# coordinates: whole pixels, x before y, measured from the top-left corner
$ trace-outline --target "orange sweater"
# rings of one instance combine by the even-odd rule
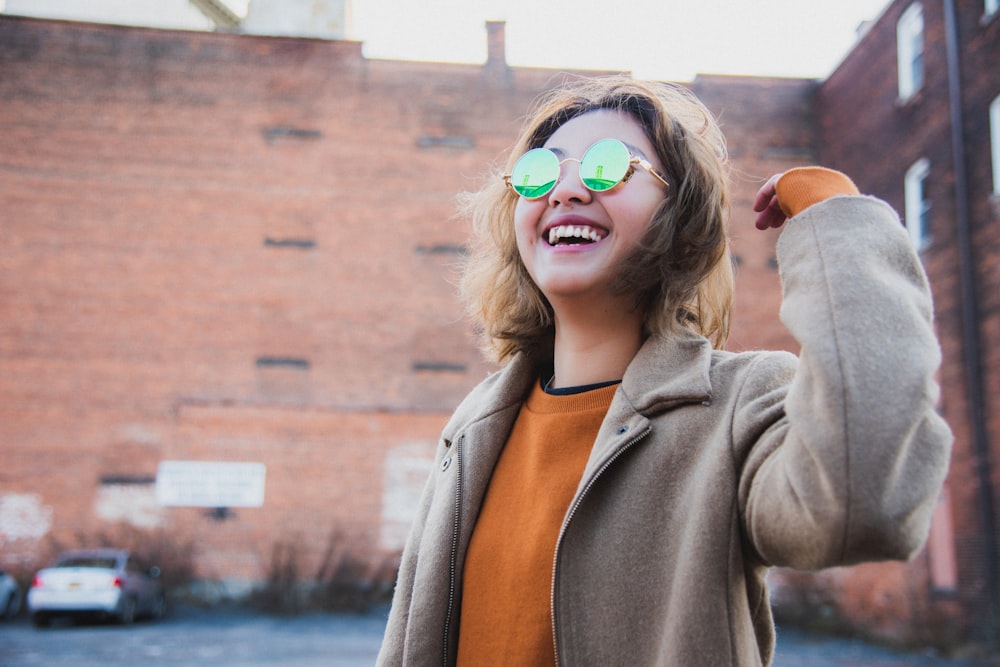
[[[558,533],[581,478],[596,435],[618,385],[567,396],[546,395],[538,383],[519,414],[506,445],[495,467],[472,538],[464,567],[458,654],[458,666],[551,665],[555,663],[550,600],[553,561]]]

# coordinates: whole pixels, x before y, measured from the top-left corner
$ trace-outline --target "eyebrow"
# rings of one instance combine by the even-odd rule
[[[622,141],[623,144],[634,154],[648,161],[649,157],[639,148],[627,142]]]
[[[649,157],[639,148],[625,141],[618,139],[621,143],[625,145],[630,152],[637,156],[649,161]],[[566,158],[567,156],[566,152],[562,149],[557,147],[545,147],[556,155],[560,160]],[[607,138],[613,138],[612,136]]]

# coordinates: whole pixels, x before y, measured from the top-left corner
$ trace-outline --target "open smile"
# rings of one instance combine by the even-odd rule
[[[608,231],[601,228],[585,224],[577,225],[564,224],[551,227],[547,233],[547,241],[550,246],[567,245],[585,245],[595,243],[607,237]]]

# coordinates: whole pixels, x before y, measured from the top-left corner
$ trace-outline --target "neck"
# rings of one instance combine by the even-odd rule
[[[642,343],[642,317],[634,312],[597,317],[591,312],[584,316],[573,317],[561,316],[557,312],[555,320],[554,362],[554,377],[550,387],[555,388],[579,386],[621,379]]]

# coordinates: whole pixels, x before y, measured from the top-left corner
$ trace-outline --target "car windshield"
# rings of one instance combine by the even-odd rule
[[[56,563],[55,567],[83,567],[96,568],[115,569],[115,558],[86,556],[79,557],[70,557],[63,559]]]

